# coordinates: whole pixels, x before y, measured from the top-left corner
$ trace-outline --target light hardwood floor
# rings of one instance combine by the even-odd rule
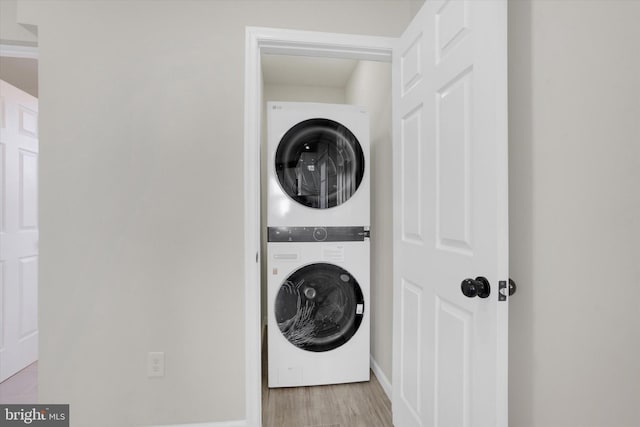
[[[263,358],[263,413],[263,427],[391,427],[391,404],[374,374],[372,372],[370,382],[321,386],[269,389],[266,382],[266,358]],[[37,404],[37,362],[24,370],[0,384],[0,404]]]
[[[266,351],[263,351],[263,397],[262,401],[263,411],[263,427],[392,427],[391,414],[391,404],[377,379],[372,372],[370,382],[333,385],[268,389],[266,379]],[[267,347],[263,345],[263,350]]]

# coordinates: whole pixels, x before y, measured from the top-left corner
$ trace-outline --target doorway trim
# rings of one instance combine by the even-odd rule
[[[261,254],[260,211],[260,153],[262,98],[261,53],[273,54],[318,57],[322,57],[391,62],[392,52],[396,39],[385,37],[304,31],[258,27],[247,27],[245,34],[245,78],[244,141],[244,207],[245,313],[245,413],[247,426],[262,426],[261,392],[261,307],[260,258]]]
[[[22,58],[33,59],[39,59],[39,53],[37,47],[17,45],[8,43],[6,44],[0,44],[0,57]]]

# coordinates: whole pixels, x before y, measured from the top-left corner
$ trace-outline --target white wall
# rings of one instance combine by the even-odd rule
[[[640,426],[640,203],[640,1],[517,1],[509,3],[510,107],[510,168],[511,274],[521,287],[510,303],[510,425],[517,427],[633,427]]]
[[[411,18],[408,1],[175,1],[159,2],[137,1],[25,1],[20,3],[20,15],[39,25],[41,134],[40,186],[40,328],[39,400],[72,404],[72,426],[123,426],[231,420],[244,418],[243,199],[243,83],[244,33],[246,25],[397,36]],[[146,356],[149,351],[166,351],[166,376],[160,380],[146,378]]]
[[[371,150],[371,262],[371,355],[389,381],[392,373],[392,315],[393,309],[392,296],[393,292],[392,265],[393,256],[392,223],[392,208],[391,109],[391,63],[360,61],[354,71],[346,87],[346,102],[352,104],[366,106],[371,124],[370,138]]]

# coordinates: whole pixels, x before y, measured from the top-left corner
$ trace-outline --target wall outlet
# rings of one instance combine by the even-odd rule
[[[164,367],[165,356],[164,352],[148,352],[147,375],[149,377],[164,377]]]

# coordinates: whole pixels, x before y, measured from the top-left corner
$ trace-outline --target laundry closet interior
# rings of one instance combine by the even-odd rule
[[[392,294],[392,192],[391,64],[387,62],[270,54],[261,54],[262,78],[261,169],[261,313],[263,336],[263,369],[270,371],[267,356],[268,336],[277,332],[279,341],[285,330],[267,332],[269,310],[276,310],[275,297],[274,283],[284,280],[278,274],[289,265],[303,267],[311,263],[315,255],[308,255],[309,250],[320,255],[315,258],[358,260],[353,277],[343,271],[321,273],[335,276],[346,282],[365,275],[364,291],[349,308],[357,313],[355,317],[356,328],[342,341],[352,346],[359,336],[358,327],[361,321],[370,331],[364,360],[360,349],[357,356],[343,356],[352,366],[335,367],[338,372],[324,383],[322,369],[343,363],[339,356],[331,356],[333,348],[340,348],[342,342],[331,344],[332,337],[319,339],[292,351],[301,353],[303,358],[292,364],[300,367],[286,372],[272,368],[270,386],[283,387],[367,381],[370,363],[385,392],[390,395],[388,380],[391,376]],[[279,170],[268,140],[268,122],[279,119],[269,118],[268,109],[296,109],[298,105],[310,107],[308,119],[313,119],[315,108],[331,110],[339,132],[347,132],[347,137],[338,136],[353,154],[361,131],[350,132],[351,125],[340,127],[341,117],[354,117],[357,123],[359,111],[366,112],[366,121],[352,126],[367,125],[364,149],[369,152],[358,161],[366,167],[366,174],[358,176],[358,169],[345,173],[354,177],[332,182],[337,194],[324,200],[311,201],[304,193],[317,191],[302,184],[319,175],[312,160],[305,160],[304,153],[296,159],[279,159]],[[287,194],[290,203],[304,204],[291,222],[269,220],[269,209],[274,209],[269,187],[279,185],[276,190]],[[357,199],[359,185],[366,182],[369,195],[366,218],[340,217],[339,210],[332,207]],[[329,363],[313,375],[307,375],[325,354],[330,358]],[[305,287],[298,290],[306,300],[322,290]],[[329,213],[326,225],[317,213],[324,210]],[[289,348],[284,348],[285,354],[278,352],[275,357],[288,357]],[[310,176],[296,175],[301,166]],[[295,296],[289,298],[289,305],[295,309]],[[311,213],[308,223],[304,218],[305,209]],[[354,371],[367,371],[366,378]],[[334,294],[332,304],[341,297]],[[270,175],[279,175],[279,182]]]

